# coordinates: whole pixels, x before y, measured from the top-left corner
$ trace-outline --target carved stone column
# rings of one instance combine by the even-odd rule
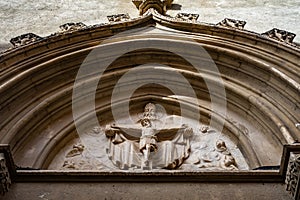
[[[11,179],[7,164],[4,153],[0,153],[0,192],[3,196],[7,191],[8,193],[9,188],[11,184]]]
[[[300,156],[299,152],[298,154],[291,153],[291,154],[287,171],[286,180],[287,188],[286,188],[288,192],[292,195],[293,199],[298,200],[300,199]]]

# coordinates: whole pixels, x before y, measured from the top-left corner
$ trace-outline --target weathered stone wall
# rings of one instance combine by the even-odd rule
[[[157,199],[157,200],[161,199],[165,200],[170,199],[174,200],[179,199],[189,200],[194,199],[203,199],[212,200],[214,199],[231,200],[287,200],[291,199],[282,184],[270,183],[263,183],[259,184],[255,183],[175,183],[18,183],[11,186],[13,188],[4,196],[3,200],[58,200],[62,199],[67,200],[79,200],[83,199],[94,200],[105,199],[109,200],[114,199],[128,199],[132,200],[137,199]]]
[[[46,36],[59,30],[59,25],[69,22],[82,22],[89,25],[107,22],[106,16],[121,13],[129,13],[132,18],[138,16],[138,12],[130,0],[117,0],[113,1],[97,0],[91,0],[87,1],[81,0],[40,0],[36,1],[30,0],[0,0],[0,49],[4,49],[10,46],[8,41],[12,38],[28,32],[32,32],[42,36]],[[227,0],[216,0],[212,1],[202,0],[174,0],[175,7],[166,14],[174,16],[179,12],[188,12],[200,14],[199,21],[211,23],[217,23],[226,17],[247,21],[245,29],[261,33],[265,32],[275,27],[289,31],[300,35],[300,28],[298,19],[300,18],[300,1],[294,0],[288,0],[284,1],[278,0],[269,1],[253,0],[244,1],[242,0],[231,1]],[[295,38],[296,43],[300,41],[300,36]]]

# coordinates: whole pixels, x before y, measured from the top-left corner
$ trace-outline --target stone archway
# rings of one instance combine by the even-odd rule
[[[141,169],[141,165],[135,164],[130,167],[124,167],[127,162],[118,160],[135,159],[130,156],[112,156],[115,147],[110,148],[108,152],[104,151],[107,145],[124,145],[120,149],[132,148],[131,152],[136,153],[140,159],[144,157],[143,148],[139,146],[143,137],[128,136],[122,139],[119,126],[112,125],[114,121],[111,111],[111,95],[118,80],[131,69],[146,63],[158,63],[170,66],[170,68],[153,65],[144,67],[149,72],[159,67],[166,71],[175,71],[186,78],[194,90],[197,98],[188,100],[177,100],[176,94],[159,84],[154,86],[147,84],[137,88],[129,102],[131,115],[139,123],[139,115],[147,104],[152,103],[163,106],[168,119],[178,119],[181,114],[180,106],[185,106],[187,111],[186,121],[193,121],[193,113],[200,113],[199,128],[192,128],[195,138],[178,140],[176,135],[165,140],[149,141],[149,145],[156,145],[170,154],[175,154],[165,146],[173,145],[179,156],[173,156],[160,170],[190,170],[222,169],[246,171],[265,166],[279,166],[284,145],[299,142],[299,129],[295,126],[299,121],[299,95],[298,70],[299,48],[264,36],[238,29],[230,28],[223,25],[211,25],[193,22],[188,19],[175,19],[158,14],[155,10],[150,9],[146,14],[136,19],[93,27],[70,24],[76,28],[45,38],[39,38],[20,47],[1,54],[1,107],[0,114],[6,117],[0,122],[1,142],[10,144],[15,162],[17,166],[37,169],[84,170],[124,170]],[[72,96],[74,83],[79,69],[84,60],[95,48],[109,37],[116,38],[104,44],[112,48],[103,56],[103,61],[118,54],[118,45],[144,41],[151,46],[151,42],[168,42],[179,48],[185,46],[181,51],[187,51],[187,56],[195,57],[196,53],[187,48],[187,38],[191,39],[198,45],[204,48],[221,73],[215,74],[208,70],[198,73],[187,60],[164,49],[150,48],[127,52],[113,62],[101,77],[104,85],[96,90],[95,99],[95,112],[98,117],[99,125],[91,123],[89,112],[83,112],[79,119],[82,129],[86,129],[87,137],[92,140],[95,135],[101,136],[94,140],[102,150],[96,163],[91,163],[90,155],[84,153],[88,146],[79,144],[72,108]],[[219,95],[210,93],[205,78],[213,85],[217,85],[216,76],[221,76],[226,92],[227,112],[224,116],[211,109],[211,98]],[[216,122],[225,121],[224,127],[220,132],[209,126],[212,114],[216,114]],[[83,80],[88,82],[98,78],[96,73],[91,73]],[[117,33],[137,29],[142,30],[140,34],[133,31],[131,36]],[[169,81],[181,90],[186,86],[176,80]],[[126,94],[135,83],[129,82],[121,93]],[[87,64],[96,67],[99,58],[95,57]],[[121,99],[116,108],[121,109],[128,101]],[[104,133],[113,127],[117,133],[111,134]],[[223,159],[229,160],[231,164],[223,166]],[[197,57],[198,63],[205,63],[205,59]],[[167,166],[180,159],[173,168]],[[189,165],[186,169],[182,168],[185,164]],[[106,168],[100,163],[105,162]],[[36,37],[32,35],[26,39]],[[213,156],[219,160],[212,160]],[[138,130],[142,134],[140,126]],[[83,100],[82,109],[85,105]]]

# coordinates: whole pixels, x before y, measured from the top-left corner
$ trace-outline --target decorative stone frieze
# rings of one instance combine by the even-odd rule
[[[262,34],[263,35],[279,41],[284,42],[289,44],[293,43],[293,40],[296,36],[296,34],[283,30],[277,29],[278,28],[273,28],[273,29]]]
[[[79,30],[87,27],[84,23],[80,22],[78,23],[67,23],[59,26],[59,27],[61,30],[61,32],[67,32]]]
[[[245,24],[246,26],[246,21],[244,21],[233,19],[226,18],[224,19],[216,25],[218,25],[228,27],[242,29],[244,29]]]
[[[11,44],[13,44],[14,47],[17,47],[29,44],[37,41],[43,39],[43,38],[33,33],[26,33],[28,34],[24,34],[17,37],[13,38],[10,40]]]
[[[197,21],[197,20],[199,16],[199,14],[183,13],[178,13],[175,18],[180,20],[189,21]]]
[[[113,15],[107,16],[107,17],[110,23],[111,22],[120,22],[129,20],[130,18],[129,14],[115,14],[117,15]]]
[[[286,190],[290,193],[293,198],[293,199],[298,200],[300,199],[300,156],[299,152],[298,154],[291,153],[291,154],[287,171],[286,179],[286,183],[287,185]]]
[[[169,8],[170,8],[172,4],[173,0],[132,0],[132,1],[135,5],[139,11],[141,16],[142,15],[149,9],[152,8],[158,11],[160,14],[165,15],[168,7]]]
[[[0,192],[3,196],[7,191],[8,193],[9,188],[11,184],[11,179],[8,168],[6,159],[5,158],[4,153],[0,153],[0,184]]]

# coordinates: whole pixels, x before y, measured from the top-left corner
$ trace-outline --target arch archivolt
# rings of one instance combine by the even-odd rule
[[[201,125],[192,127],[194,136],[183,139],[181,143],[189,143],[190,147],[177,143],[176,136],[165,139],[158,139],[157,148],[165,148],[165,152],[170,151],[168,145],[173,145],[179,153],[171,159],[178,160],[176,167],[158,164],[159,168],[183,167],[183,170],[190,170],[188,163],[197,166],[200,170],[209,168],[210,161],[204,162],[199,159],[217,152],[216,142],[223,139],[231,156],[235,158],[237,164],[231,164],[231,169],[237,168],[244,170],[265,166],[279,165],[283,144],[290,144],[299,140],[299,131],[295,125],[300,121],[299,110],[299,65],[297,61],[300,51],[292,51],[284,45],[278,46],[269,41],[264,42],[261,38],[251,38],[248,33],[238,33],[242,36],[232,39],[218,35],[223,29],[211,29],[217,33],[213,36],[202,33],[190,33],[186,30],[178,30],[179,25],[174,22],[172,32],[163,28],[144,27],[144,31],[151,29],[155,34],[121,36],[107,43],[112,49],[121,43],[140,41],[168,41],[176,45],[187,45],[186,38],[192,39],[206,50],[218,68],[220,75],[205,69],[199,73],[183,58],[170,52],[157,49],[145,49],[129,52],[116,59],[107,69],[101,78],[101,85],[95,92],[95,109],[100,125],[90,124],[91,117],[87,111],[79,119],[81,125],[86,131],[86,136],[78,137],[72,114],[72,98],[73,86],[79,67],[90,52],[106,37],[113,33],[103,33],[99,30],[89,34],[87,38],[72,40],[72,34],[45,44],[35,44],[2,56],[0,85],[1,97],[0,115],[4,116],[0,124],[0,143],[10,143],[16,164],[25,167],[56,169],[73,168],[70,159],[85,163],[81,169],[101,169],[99,170],[126,168],[128,161],[117,164],[120,158],[129,159],[145,159],[142,152],[131,150],[137,156],[125,157],[110,152],[124,148],[138,148],[139,142],[129,136],[117,145],[115,145],[116,137],[124,135],[119,129],[113,136],[109,135],[107,127],[114,123],[110,105],[112,92],[118,80],[127,72],[143,64],[155,63],[144,67],[150,72],[156,68],[156,62],[169,67],[161,67],[167,72],[178,72],[190,83],[198,99],[178,98],[167,88],[158,84],[154,86],[150,84],[139,87],[130,98],[130,112],[139,127],[142,113],[146,113],[145,106],[150,103],[163,106],[165,116],[170,126],[180,120],[181,111],[179,106],[183,106],[187,109],[186,121]],[[226,94],[227,112],[225,116],[211,109],[211,97],[225,98],[208,90],[207,83],[218,85],[217,75],[222,78]],[[216,116],[217,122],[225,122],[223,130],[219,131],[209,126],[212,114]],[[96,81],[98,73],[91,73],[83,79],[83,82]],[[185,85],[176,80],[169,80],[171,84],[184,91]],[[94,142],[90,148],[85,145],[80,146],[82,137]],[[123,95],[136,83],[132,82],[122,86]],[[111,51],[102,56],[104,60],[115,56],[117,52]],[[127,102],[126,98],[118,102],[116,108],[121,110]],[[84,100],[90,93],[86,93],[78,100],[84,110]],[[207,63],[204,57],[195,58],[200,65]],[[97,65],[98,57],[89,60],[88,65]],[[193,116],[195,112],[200,114],[200,120],[195,123]],[[186,55],[194,58],[197,53],[187,50]],[[95,155],[101,158],[92,163],[88,159]],[[197,157],[195,152],[201,152],[201,148],[206,154]],[[189,129],[178,128],[184,136]],[[108,148],[111,142],[115,146]],[[137,168],[146,166],[135,165]],[[145,16],[143,24],[147,20]],[[137,130],[143,130],[141,126]],[[221,149],[221,155],[225,155]]]

